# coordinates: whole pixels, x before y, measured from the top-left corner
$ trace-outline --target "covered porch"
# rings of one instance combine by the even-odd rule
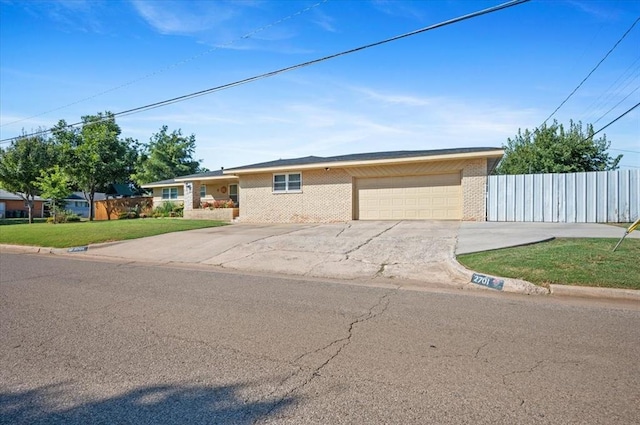
[[[221,170],[176,178],[176,182],[182,182],[184,191],[184,218],[191,219],[205,219],[225,221],[229,222],[238,217],[240,213],[239,196],[239,180],[237,176],[229,175],[223,175]]]

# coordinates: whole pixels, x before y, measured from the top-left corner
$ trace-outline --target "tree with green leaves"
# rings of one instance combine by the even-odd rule
[[[17,138],[7,149],[0,148],[0,187],[21,197],[26,203],[28,210],[29,223],[33,223],[33,209],[36,196],[40,195],[40,189],[38,185],[38,179],[41,175],[42,171],[48,169],[55,161],[55,150],[51,140],[41,135],[25,136]]]
[[[526,130],[522,133],[521,129],[513,139],[509,138],[505,147],[505,155],[496,170],[496,174],[570,173],[568,172],[605,171],[617,169],[622,156],[612,157],[607,152],[610,144],[604,135],[594,140],[594,128],[590,123],[584,130],[581,122],[576,123],[570,121],[569,129],[565,130],[564,126],[554,121],[552,125],[543,125],[532,131]]]
[[[168,133],[168,128],[166,125],[161,127],[160,131],[152,135],[149,143],[145,145],[138,161],[137,171],[133,178],[140,185],[151,182],[169,179],[184,175],[193,174],[204,171],[200,166],[201,160],[195,160],[193,157],[196,148],[195,139],[195,135],[183,136],[180,129]]]
[[[64,201],[72,192],[70,187],[71,181],[66,172],[57,164],[50,169],[41,171],[41,176],[37,178],[36,186],[41,190],[41,196],[49,200],[54,220],[53,222],[56,223],[58,214],[61,213],[64,206]]]
[[[94,198],[97,191],[104,190],[110,183],[118,183],[129,182],[137,157],[137,141],[130,139],[120,139],[121,130],[116,122],[113,113],[106,112],[82,117],[82,125],[79,129],[68,126],[63,119],[54,128],[52,132],[55,138],[62,147],[66,171],[74,184],[85,193],[90,205],[89,219],[94,220]]]

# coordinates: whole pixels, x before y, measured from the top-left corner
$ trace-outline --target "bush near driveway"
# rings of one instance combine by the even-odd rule
[[[53,224],[42,224],[34,225],[24,224],[5,226],[0,230],[0,244],[23,245],[62,248],[81,246],[98,243],[132,239],[173,232],[220,226],[226,224],[218,221],[173,219],[136,219],[134,220],[119,220]]]
[[[619,239],[585,238],[560,238],[551,241],[525,246],[462,255],[458,256],[458,261],[466,267],[480,273],[496,276],[522,279],[538,285],[559,284],[628,289],[640,289],[640,240],[626,238],[615,252],[611,251]]]

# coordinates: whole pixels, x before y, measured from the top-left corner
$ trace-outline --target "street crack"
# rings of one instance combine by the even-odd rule
[[[349,323],[346,336],[337,339],[322,347],[303,354],[294,359],[293,364],[308,356],[319,353],[332,347],[337,347],[336,351],[318,366],[310,370],[309,376],[302,382],[294,386],[283,395],[261,416],[256,419],[252,424],[256,424],[264,417],[268,417],[272,412],[276,410],[294,393],[302,389],[309,384],[316,378],[322,375],[320,372],[339,356],[343,349],[351,343],[355,326],[375,318],[383,314],[388,308],[390,301],[390,296],[398,291],[399,287],[382,295],[375,304],[365,313],[359,316]],[[281,381],[281,386],[290,380],[296,377],[304,370],[302,366],[298,365],[299,369],[286,378]],[[275,392],[274,390],[269,396]]]

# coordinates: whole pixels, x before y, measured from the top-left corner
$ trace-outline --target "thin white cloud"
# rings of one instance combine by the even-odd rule
[[[424,18],[424,12],[417,8],[413,7],[412,2],[400,2],[392,0],[373,0],[372,3],[374,8],[388,15],[422,21]]]
[[[424,106],[433,104],[433,99],[424,98],[403,94],[387,94],[368,88],[351,87],[351,90],[363,94],[372,100],[390,104],[410,106]]]
[[[607,21],[614,20],[619,17],[620,12],[614,8],[614,4],[608,4],[608,7],[606,9],[599,6],[594,2],[569,0],[566,3],[572,6],[572,7],[596,18],[600,20]]]
[[[20,6],[31,15],[41,18],[44,17],[56,23],[61,30],[70,32],[77,31],[89,33],[107,33],[109,30],[108,26],[105,26],[100,16],[104,12],[105,2],[100,0],[58,0],[56,1],[40,1],[42,2],[24,1],[14,3]]]
[[[320,10],[316,9],[314,12],[314,17],[312,20],[312,22],[325,31],[335,33],[339,32],[338,31],[334,24],[335,20]]]
[[[194,34],[211,29],[220,24],[233,18],[236,14],[233,7],[225,2],[217,2],[187,3],[180,1],[160,1],[133,0],[132,4],[137,12],[149,25],[162,34]]]

